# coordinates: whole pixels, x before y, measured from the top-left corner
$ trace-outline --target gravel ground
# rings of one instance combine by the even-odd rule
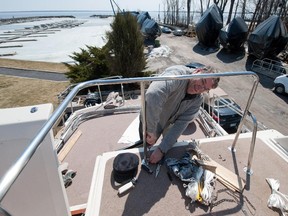
[[[168,46],[171,50],[171,54],[167,57],[159,57],[148,60],[148,70],[161,72],[162,71],[169,66],[177,64],[185,64],[193,61],[209,65],[217,69],[221,72],[226,72],[249,71],[251,66],[251,61],[246,52],[230,53],[221,49],[215,52],[209,50],[205,50],[198,45],[197,39],[185,36],[179,37],[175,36],[172,34],[162,34],[159,38],[161,46]],[[257,89],[254,99],[251,105],[250,110],[256,117],[258,121],[270,129],[275,129],[285,135],[288,135],[288,129],[287,125],[288,119],[288,95],[278,95],[273,92],[273,80],[260,74],[258,74],[260,80]],[[231,77],[225,77],[220,80],[220,87],[223,89],[244,109],[246,105],[252,86],[254,80],[252,76],[236,76]]]

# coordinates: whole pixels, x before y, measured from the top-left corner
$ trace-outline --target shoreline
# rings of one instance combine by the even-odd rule
[[[28,17],[6,18],[0,19],[0,25],[6,25],[18,23],[23,23],[28,22],[39,21],[43,19],[56,18],[75,18],[75,16],[69,15],[63,15],[58,16],[34,16]]]

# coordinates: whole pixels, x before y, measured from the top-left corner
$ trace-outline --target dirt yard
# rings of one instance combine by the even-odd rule
[[[206,65],[210,65],[222,72],[237,72],[250,70],[251,62],[247,57],[247,53],[242,52],[236,54],[228,53],[221,49],[216,52],[213,52],[202,49],[195,38],[185,37],[187,36],[178,37],[171,34],[162,34],[159,39],[162,46],[167,45],[171,50],[171,54],[167,57],[160,57],[149,60],[148,65],[148,70],[160,72],[169,66],[177,64],[185,64],[193,61],[202,63]],[[65,89],[70,84],[67,82],[56,82],[40,80],[19,78],[4,76],[0,75],[0,108],[23,106],[35,104],[51,102],[57,107],[57,94]],[[287,125],[288,119],[288,95],[277,95],[272,91],[273,85],[273,80],[269,78],[259,75],[260,81],[253,101],[250,110],[256,117],[258,121],[263,123],[268,128],[275,129],[288,136],[288,129]],[[234,98],[239,105],[244,109],[252,87],[253,77],[249,76],[245,76],[237,77],[234,76],[222,78],[220,82],[220,87],[226,91],[230,96]],[[21,61],[0,59],[0,67],[12,67],[50,71],[63,73],[68,70],[63,64],[39,62]]]

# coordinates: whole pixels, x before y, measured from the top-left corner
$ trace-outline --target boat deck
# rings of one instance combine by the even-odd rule
[[[167,157],[180,159],[186,151],[187,143],[193,139],[199,140],[201,144],[200,149],[216,162],[239,176],[245,181],[246,185],[242,194],[232,191],[217,181],[214,193],[215,199],[213,208],[204,205],[197,202],[191,203],[191,199],[186,196],[182,181],[171,172],[169,179],[167,166],[162,166],[160,174],[157,178],[142,170],[140,162],[137,176],[138,181],[135,187],[119,197],[118,192],[119,186],[115,185],[112,175],[112,169],[113,159],[121,152],[132,152],[138,155],[141,162],[143,155],[143,147],[126,150],[120,150],[130,145],[119,143],[121,136],[129,126],[138,117],[138,112],[128,112],[115,115],[107,115],[83,122],[75,132],[80,132],[81,135],[66,157],[64,161],[69,163],[69,168],[77,171],[77,175],[73,180],[73,184],[66,189],[70,206],[78,205],[87,203],[87,210],[85,215],[174,215],[226,215],[230,214],[237,215],[279,215],[279,211],[268,208],[267,202],[272,190],[265,178],[273,178],[280,181],[280,191],[287,195],[288,188],[287,179],[288,168],[287,164],[288,160],[287,155],[277,153],[281,152],[268,140],[284,136],[274,130],[258,131],[252,165],[253,175],[246,175],[244,169],[248,162],[252,133],[241,134],[236,144],[236,152],[232,152],[228,149],[233,143],[234,135],[228,135],[219,137],[207,138],[198,119],[189,125],[173,149],[168,152]],[[134,126],[130,133],[138,133],[138,127]],[[151,165],[152,170],[156,170],[156,165]],[[103,128],[110,128],[104,131]]]
[[[266,205],[272,191],[267,181],[267,177],[280,181],[280,192],[287,195],[288,191],[287,177],[288,169],[287,137],[274,130],[257,131],[257,138],[250,132],[240,134],[235,147],[236,151],[229,150],[235,139],[235,134],[230,135],[223,133],[216,123],[212,124],[211,117],[204,121],[197,118],[185,131],[165,157],[181,159],[186,151],[188,143],[193,139],[200,143],[200,149],[217,163],[216,170],[217,178],[212,205],[208,207],[197,202],[191,203],[191,199],[186,196],[183,182],[172,173],[168,172],[166,165],[162,166],[160,174],[157,178],[141,168],[141,164],[139,164],[137,177],[138,181],[134,188],[119,196],[118,188],[113,179],[112,165],[115,157],[120,153],[129,152],[136,154],[142,162],[144,152],[143,147],[122,150],[139,140],[135,136],[138,132],[138,124],[134,122],[138,117],[140,106],[140,98],[127,102],[129,109],[125,106],[107,110],[107,106],[115,107],[114,101],[97,106],[75,111],[65,123],[65,127],[61,129],[61,136],[52,140],[52,128],[63,115],[68,105],[79,90],[88,85],[94,85],[104,83],[103,79],[81,84],[73,89],[66,97],[59,107],[51,116],[14,165],[9,168],[1,182],[1,198],[3,199],[6,193],[24,169],[28,162],[41,144],[50,149],[37,158],[41,163],[33,160],[40,172],[36,172],[33,166],[24,176],[31,185],[31,176],[30,171],[35,174],[37,184],[32,183],[31,188],[20,182],[21,190],[11,190],[16,192],[8,202],[12,207],[6,209],[14,210],[15,204],[14,200],[22,194],[18,202],[29,201],[29,205],[16,205],[20,207],[17,211],[31,215],[31,209],[35,212],[58,212],[62,215],[70,215],[68,206],[73,214],[73,210],[85,210],[85,216],[110,215],[202,215],[278,215],[282,213],[277,209],[271,209]],[[34,129],[51,114],[52,105],[48,104],[37,117],[42,121],[27,116],[27,110],[33,115],[34,107],[20,111],[16,114],[25,112],[23,121],[35,125],[32,129],[29,125],[22,131],[25,135],[25,144],[27,139],[26,132],[32,133]],[[58,151],[60,147],[64,147],[58,154],[59,161],[69,163],[69,168],[77,172],[72,185],[67,188],[65,193],[58,162],[55,157],[55,149]],[[255,80],[240,126],[246,121],[246,117],[256,89],[257,79]],[[172,79],[194,78],[193,74],[188,77],[151,77],[145,81]],[[242,187],[245,181],[245,188],[241,188],[241,193],[231,190],[232,179],[236,177],[236,183]],[[204,126],[210,132],[210,123],[215,127],[211,134],[222,134],[216,137],[206,137]],[[253,174],[248,176],[244,170],[247,164],[252,161]],[[220,181],[219,166],[222,173],[228,174],[224,178],[229,187],[223,185]],[[132,136],[134,141],[124,143],[123,134]],[[32,191],[34,196],[27,200],[25,196],[27,190]],[[131,80],[120,79],[110,83],[130,82]],[[4,124],[8,131],[15,131],[10,129],[10,124]],[[255,151],[251,151],[251,144],[255,142]],[[21,142],[19,138],[12,136],[13,141]],[[240,72],[235,74],[247,75],[251,72]],[[219,73],[218,76],[228,76],[228,73]],[[144,93],[144,85],[141,85],[141,95]],[[38,195],[42,196],[39,205],[35,205],[39,200]],[[39,181],[41,175],[46,183]],[[156,170],[156,165],[151,165],[152,170]],[[256,120],[252,114],[252,119],[256,126]],[[18,131],[19,119],[15,124]],[[43,155],[48,156],[47,161],[43,159]],[[64,180],[71,180],[65,175]],[[46,143],[45,136],[49,135]],[[0,209],[2,213],[2,202]]]
[[[246,175],[244,168],[247,164],[251,140],[245,133],[238,141],[236,147],[236,152],[232,153],[229,149],[233,141],[233,136],[229,135],[224,140],[223,137],[206,139],[202,140],[201,149],[215,161],[231,171],[239,175],[245,182],[246,186],[242,194],[233,191],[227,188],[217,181],[214,192],[215,198],[213,209],[197,202],[192,203],[190,198],[186,197],[182,181],[172,173],[170,179],[167,173],[168,169],[163,165],[161,171],[157,178],[141,169],[139,164],[138,177],[138,181],[134,188],[123,195],[119,196],[117,192],[118,187],[114,183],[112,175],[112,166],[114,157],[121,152],[115,152],[107,153],[99,157],[95,166],[94,177],[92,181],[91,194],[88,202],[86,215],[192,215],[279,215],[279,210],[273,210],[267,207],[267,202],[272,190],[271,189],[265,178],[273,178],[279,180],[280,184],[280,191],[286,195],[288,190],[287,177],[288,168],[287,163],[287,156],[284,161],[272,148],[268,146],[259,138],[256,139],[256,145],[252,165],[253,175]],[[169,151],[166,157],[176,158],[180,159],[186,151],[186,147],[185,142],[176,143],[176,147]],[[138,150],[134,149],[126,151],[133,152],[142,158],[141,148]],[[278,134],[270,131],[268,136],[278,136]],[[266,131],[258,132],[265,136]],[[156,167],[151,166],[154,170]]]
[[[138,117],[139,113],[137,112],[130,112],[113,115],[106,115],[102,117],[91,119],[82,123],[74,133],[75,134],[79,133],[81,134],[63,161],[69,163],[69,169],[76,170],[77,174],[73,181],[72,185],[66,189],[68,196],[70,206],[78,205],[87,203],[89,190],[90,188],[96,157],[106,152],[122,149],[131,145],[129,142],[121,143],[121,137],[129,126],[132,125],[134,120]],[[179,140],[184,140],[199,139],[206,136],[200,126],[200,122],[197,118],[193,123],[191,123],[183,133]],[[138,134],[138,124],[128,130],[128,133]],[[130,105],[139,104],[140,99],[127,103]]]

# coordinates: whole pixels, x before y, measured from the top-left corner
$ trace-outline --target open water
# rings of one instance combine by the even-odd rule
[[[8,19],[13,18],[28,17],[47,16],[74,16],[74,17],[79,19],[84,18],[88,18],[92,15],[113,15],[113,12],[111,11],[94,10],[76,11],[64,11],[61,10],[57,11],[10,11],[8,12],[4,11],[0,11],[0,19]],[[158,16],[158,12],[154,11],[148,11],[151,17],[156,19]]]
[[[12,11],[6,12],[4,11],[0,11],[0,19],[6,19],[17,18],[28,17],[49,16],[73,16],[78,19],[87,19],[91,18],[92,15],[113,15],[113,11],[93,10],[87,10],[83,11]],[[148,11],[151,18],[155,20],[160,21],[164,19],[164,12],[162,11]],[[199,20],[200,16],[200,14],[196,12],[192,12],[191,15],[195,21]],[[186,16],[186,12],[182,11],[182,13],[180,10],[180,15]]]

